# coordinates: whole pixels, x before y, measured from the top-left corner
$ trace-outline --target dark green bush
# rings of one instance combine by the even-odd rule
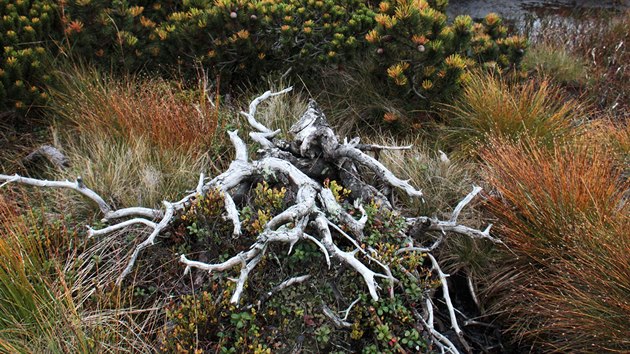
[[[21,112],[29,108],[33,104],[38,104],[46,100],[46,94],[41,88],[50,81],[50,76],[47,72],[46,64],[51,52],[52,40],[59,35],[57,7],[54,1],[46,0],[0,0],[0,111],[13,110]]]
[[[220,1],[212,2],[191,0],[176,4],[172,2],[141,2],[144,6],[134,5],[126,1],[87,1],[69,3],[67,10],[69,21],[68,39],[70,46],[78,56],[91,58],[104,64],[115,64],[131,70],[159,65],[169,69],[175,64],[189,70],[197,63],[226,78],[237,75],[239,80],[258,77],[266,72],[291,67],[300,72],[309,70],[313,65],[344,62],[357,53],[360,42],[356,35],[361,35],[372,25],[374,13],[363,2],[357,0],[335,1]]]
[[[370,43],[379,65],[379,71],[376,75],[387,74],[390,89],[395,88],[392,93],[398,97],[403,94],[410,99],[420,99],[419,108],[429,109],[432,102],[445,102],[458,92],[467,79],[466,69],[479,65],[493,68],[499,71],[516,66],[520,63],[526,44],[525,39],[518,37],[507,37],[507,29],[496,14],[489,14],[482,23],[476,23],[468,16],[458,16],[451,24],[447,23],[446,15],[432,7],[426,1],[394,1],[380,3],[378,13],[375,17],[376,25],[364,38]],[[385,117],[385,120],[395,120],[395,117]]]
[[[212,76],[221,75],[222,84],[230,84],[255,81],[267,73],[285,71],[290,68],[308,82],[326,67],[346,67],[350,62],[376,63],[370,75],[383,85],[388,94],[409,99],[416,108],[429,108],[432,101],[448,101],[466,79],[465,69],[480,64],[501,70],[515,66],[520,62],[526,43],[521,37],[507,37],[507,30],[497,15],[488,15],[482,23],[474,23],[470,17],[460,16],[450,25],[443,11],[448,1],[400,0],[376,4],[355,0],[262,1],[226,0],[212,2],[192,0],[180,2],[142,1],[137,4],[128,1],[76,0],[69,3],[64,12],[68,45],[76,56],[91,59],[101,64],[133,71],[141,69],[178,70],[192,75],[201,64]]]
[[[480,64],[500,70],[518,65],[526,42],[520,37],[507,37],[507,30],[497,15],[488,15],[482,23],[474,23],[468,16],[460,16],[449,25],[443,11],[448,1],[400,0],[376,4],[357,0],[260,1],[226,0],[208,2],[199,0],[173,1],[82,0],[54,1],[1,0],[0,5],[3,14],[0,25],[0,40],[2,47],[0,74],[0,109],[18,109],[42,102],[47,97],[41,88],[51,80],[46,58],[59,50],[75,59],[92,62],[108,69],[131,72],[141,71],[174,72],[193,78],[201,66],[213,77],[220,76],[224,86],[257,81],[267,73],[284,72],[290,68],[308,83],[326,67],[344,68],[354,61],[373,68],[369,74],[389,96],[409,101],[412,107],[426,109],[431,107],[431,103],[448,101],[459,89],[466,78],[465,68]]]

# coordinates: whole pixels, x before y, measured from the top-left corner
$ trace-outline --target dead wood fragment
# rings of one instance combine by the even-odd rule
[[[362,171],[371,171],[372,176],[380,180],[379,185],[403,191],[411,198],[422,197],[422,192],[413,187],[410,182],[399,179],[386,166],[364,152],[411,148],[359,144],[359,138],[340,141],[330,127],[324,114],[314,101],[309,102],[307,110],[289,130],[294,140],[286,141],[277,138],[279,131],[273,131],[256,120],[256,108],[267,98],[289,92],[290,88],[277,92],[268,91],[251,102],[248,112],[242,112],[253,130],[248,136],[261,147],[255,160],[248,156],[246,144],[234,130],[228,133],[236,152],[235,157],[226,171],[208,181],[202,173],[195,189],[177,202],[163,201],[164,209],[153,209],[137,207],[115,210],[99,195],[84,185],[79,177],[75,182],[40,180],[18,176],[0,175],[1,187],[12,182],[36,186],[72,189],[95,201],[109,226],[99,229],[88,228],[88,236],[99,236],[137,224],[142,224],[151,230],[150,235],[135,247],[124,270],[116,281],[121,284],[134,267],[136,261],[144,249],[153,245],[157,236],[169,227],[178,215],[192,200],[215,189],[222,193],[226,218],[234,225],[230,237],[239,237],[241,233],[241,221],[236,201],[244,199],[252,181],[271,174],[286,182],[295,193],[294,203],[267,222],[247,251],[243,251],[220,263],[208,263],[189,259],[182,254],[179,261],[185,265],[185,272],[195,269],[211,272],[218,272],[240,267],[240,274],[230,302],[239,306],[249,275],[254,272],[272,243],[287,244],[288,254],[298,242],[311,242],[318,246],[329,269],[333,259],[359,274],[372,300],[379,300],[382,284],[390,297],[396,296],[393,285],[397,282],[388,265],[379,261],[376,250],[362,248],[367,215],[363,207],[366,202],[375,201],[385,208],[394,209],[382,190],[373,185]],[[449,294],[446,275],[430,252],[439,246],[447,231],[501,243],[490,235],[490,226],[483,231],[458,224],[459,213],[482,189],[474,186],[472,191],[457,205],[450,219],[445,221],[425,216],[407,217],[406,237],[408,245],[399,249],[395,254],[410,252],[426,252],[443,289],[443,296],[449,311],[451,326],[468,352]],[[428,329],[436,345],[442,350],[457,352],[455,345],[434,327],[433,304],[427,296],[423,314],[417,314],[418,324]],[[352,191],[353,206],[342,206],[335,198],[332,191],[324,185],[324,179],[335,179]],[[431,246],[415,245],[413,234],[419,232],[439,232],[442,236]],[[341,318],[324,305],[324,313],[338,328],[348,327],[347,317],[356,300]],[[290,279],[268,292],[268,296],[295,283],[309,281],[310,275]]]

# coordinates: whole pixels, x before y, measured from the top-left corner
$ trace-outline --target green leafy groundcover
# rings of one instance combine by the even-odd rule
[[[310,243],[297,243],[289,255],[286,246],[271,246],[254,273],[250,274],[243,301],[237,307],[229,302],[236,284],[228,278],[237,276],[238,271],[216,272],[204,278],[203,285],[195,289],[194,293],[176,295],[166,310],[167,323],[158,339],[164,352],[192,353],[201,352],[256,352],[260,353],[289,352],[301,347],[316,349],[322,352],[351,352],[374,353],[426,352],[434,350],[428,343],[427,331],[418,324],[418,314],[422,311],[425,295],[441,284],[426,264],[424,255],[417,253],[394,254],[406,241],[399,234],[406,222],[400,215],[372,202],[365,206],[368,217],[365,231],[367,236],[362,247],[375,249],[377,259],[391,267],[394,277],[400,281],[395,284],[384,284],[383,292],[395,291],[396,297],[384,296],[380,301],[373,301],[353,270],[335,263],[329,270],[324,256],[318,248]],[[257,184],[241,211],[245,233],[237,239],[222,237],[231,232],[232,224],[222,218],[223,198],[220,191],[212,192],[196,200],[179,217],[174,226],[174,241],[169,246],[175,255],[179,252],[196,253],[212,259],[226,260],[235,252],[246,250],[268,221],[286,208],[294,196],[277,181],[272,178]],[[328,184],[338,201],[351,210],[350,191],[331,180]],[[310,275],[308,280],[274,292],[273,288],[289,278]],[[346,321],[346,325],[337,328],[325,314],[326,310]],[[340,246],[350,250],[356,247],[349,242]]]
[[[135,72],[140,70],[183,73],[192,77],[201,66],[214,78],[220,75],[223,85],[254,81],[267,73],[291,69],[307,81],[326,67],[343,67],[354,62],[370,63],[372,79],[381,81],[385,92],[401,97],[415,98],[420,107],[428,107],[429,102],[448,100],[466,80],[465,68],[480,65],[500,70],[518,65],[526,45],[524,38],[509,36],[499,17],[493,14],[487,16],[483,22],[475,24],[469,16],[458,16],[450,25],[444,12],[446,1],[403,0],[390,2],[314,0],[213,1],[189,0],[180,1],[70,0],[46,1],[0,0],[0,10],[4,13],[0,33],[3,50],[0,65],[2,109],[23,107],[41,98],[39,86],[49,80],[47,70],[42,70],[40,55],[69,57],[98,64],[105,68]]]

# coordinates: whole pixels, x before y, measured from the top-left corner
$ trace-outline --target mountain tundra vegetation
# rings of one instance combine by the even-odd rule
[[[0,0],[0,353],[621,353],[630,351],[630,127],[628,123],[630,100],[630,11],[622,9],[575,15],[573,22],[539,22],[536,31],[515,27],[493,12],[480,19],[446,15],[448,0],[335,1],[331,0],[183,0]]]

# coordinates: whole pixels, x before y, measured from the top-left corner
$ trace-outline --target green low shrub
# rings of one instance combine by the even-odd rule
[[[427,333],[416,329],[425,295],[441,284],[425,262],[425,255],[415,252],[395,253],[407,241],[398,234],[406,225],[404,217],[374,202],[365,205],[368,217],[362,249],[369,250],[376,261],[389,265],[395,278],[400,281],[393,284],[382,282],[383,292],[395,291],[396,296],[373,301],[353,270],[333,262],[330,269],[326,265],[325,257],[317,246],[309,242],[297,242],[288,254],[286,245],[271,245],[257,267],[249,275],[242,302],[236,306],[229,302],[236,285],[230,278],[239,275],[239,268],[209,274],[193,271],[193,278],[205,279],[191,294],[176,292],[165,314],[167,320],[160,337],[160,345],[164,351],[182,353],[213,352],[229,353],[252,352],[287,352],[300,347],[328,352],[345,348],[364,353],[424,352],[431,350]],[[237,238],[231,238],[232,224],[223,218],[223,191],[213,190],[195,200],[180,214],[174,226],[173,239],[164,244],[175,252],[187,251],[212,262],[224,261],[241,251],[247,251],[267,221],[290,205],[296,193],[270,175],[266,180],[255,183],[238,204],[242,218],[243,234]],[[323,184],[330,188],[336,200],[349,210],[353,209],[350,191],[335,181],[328,180]],[[300,275],[311,275],[310,279],[272,292],[273,286]],[[347,325],[338,329],[325,314],[326,310],[345,320]],[[343,250],[355,249],[353,244],[337,240]],[[368,261],[368,255],[357,254],[358,259]]]
[[[347,68],[352,63],[376,63],[369,74],[389,96],[409,100],[414,108],[428,109],[432,103],[450,100],[466,80],[466,68],[480,65],[501,70],[518,66],[527,43],[520,37],[508,37],[506,28],[496,14],[489,15],[479,24],[467,16],[457,17],[451,25],[443,11],[447,1],[400,0],[376,4],[356,0],[262,1],[227,0],[211,2],[189,0],[181,3],[145,1],[137,4],[126,1],[83,0],[68,3],[64,9],[64,21],[67,44],[73,54],[101,64],[131,71],[142,69],[168,71],[176,69],[189,75],[196,74],[197,66],[207,68],[212,78],[220,75],[222,85],[257,81],[267,73],[291,71],[309,83],[320,76],[321,70],[328,67]]]
[[[47,0],[0,0],[0,111],[11,110],[23,113],[33,104],[37,105],[45,102],[47,95],[43,89],[44,85],[50,83],[51,77],[48,72],[47,66],[52,50],[52,40],[59,37],[59,26],[58,9],[55,1]]]

